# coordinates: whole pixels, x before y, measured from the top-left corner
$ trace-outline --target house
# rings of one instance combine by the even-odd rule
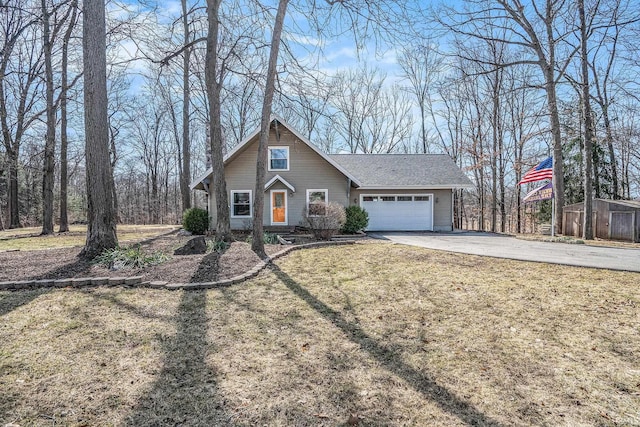
[[[329,155],[323,152],[281,118],[273,115],[270,127],[263,222],[266,227],[296,226],[302,224],[303,210],[315,202],[336,202],[344,206],[359,205],[369,213],[369,230],[414,230],[451,231],[453,220],[453,188],[472,188],[472,183],[447,155],[371,154],[351,154]],[[248,229],[251,225],[259,133],[258,128],[225,156],[224,161],[232,229]],[[192,183],[191,188],[207,191],[211,223],[215,228],[216,206],[211,181],[212,170],[210,169]]]
[[[640,201],[620,200],[594,199],[592,207],[593,211],[593,220],[594,237],[603,239],[629,241],[630,242],[640,242]],[[584,203],[578,203],[569,205],[563,207],[563,235],[570,236],[582,237],[583,231],[584,209]]]

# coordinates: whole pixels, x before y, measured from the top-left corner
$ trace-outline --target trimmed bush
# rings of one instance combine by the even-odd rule
[[[334,202],[327,203],[319,202],[313,204],[313,214],[309,214],[306,206],[303,212],[303,224],[311,230],[315,238],[324,240],[328,240],[340,230],[345,222],[346,218],[345,210],[343,206]]]
[[[345,211],[346,215],[346,221],[342,227],[341,232],[347,234],[354,234],[364,229],[368,226],[369,219],[368,214],[364,209],[359,206],[353,205],[347,207]]]
[[[206,210],[198,208],[192,208],[187,210],[183,213],[183,217],[182,224],[184,229],[192,233],[197,235],[201,235],[205,233],[208,229],[209,225],[209,220],[208,213]]]

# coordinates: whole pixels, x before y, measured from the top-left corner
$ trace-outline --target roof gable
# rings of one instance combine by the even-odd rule
[[[353,174],[338,163],[312,143],[308,139],[302,135],[292,126],[279,116],[272,114],[270,123],[270,127],[274,122],[283,126],[294,135],[297,139],[301,141],[328,163],[352,181],[353,185],[357,186],[361,185],[359,181]],[[229,152],[224,158],[225,166],[231,162],[253,143],[260,133],[260,127],[259,127],[246,137]],[[213,169],[209,168],[205,173],[197,178],[191,185],[191,189],[206,189],[204,184],[208,184],[209,176],[213,173]]]
[[[265,185],[264,187],[265,191],[268,189],[277,182],[281,183],[288,188],[294,193],[296,192],[295,187],[279,175],[276,175],[268,181]]]

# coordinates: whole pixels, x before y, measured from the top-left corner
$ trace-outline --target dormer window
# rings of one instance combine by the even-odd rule
[[[269,147],[269,158],[268,171],[289,171],[289,147],[284,146],[282,147]]]

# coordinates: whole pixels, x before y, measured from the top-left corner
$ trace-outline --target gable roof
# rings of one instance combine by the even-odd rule
[[[349,178],[356,187],[361,185],[355,176],[312,143],[308,139],[302,135],[292,126],[279,116],[275,114],[271,114],[270,126],[275,122],[280,124],[285,127],[298,139],[308,146],[321,157],[348,178]],[[226,165],[241,153],[260,133],[260,127],[256,127],[258,128],[246,137],[229,152],[224,158],[224,164]],[[213,173],[213,169],[209,168],[206,172],[193,181],[190,187],[192,190],[197,188],[204,189],[204,185],[209,183],[209,176]]]
[[[265,191],[268,189],[277,182],[281,183],[295,193],[295,187],[279,175],[276,175],[272,178],[266,183],[264,187]]]
[[[355,175],[361,184],[361,189],[409,189],[428,188],[432,189],[465,188],[472,188],[473,184],[447,154],[341,154],[329,156],[334,160]]]

